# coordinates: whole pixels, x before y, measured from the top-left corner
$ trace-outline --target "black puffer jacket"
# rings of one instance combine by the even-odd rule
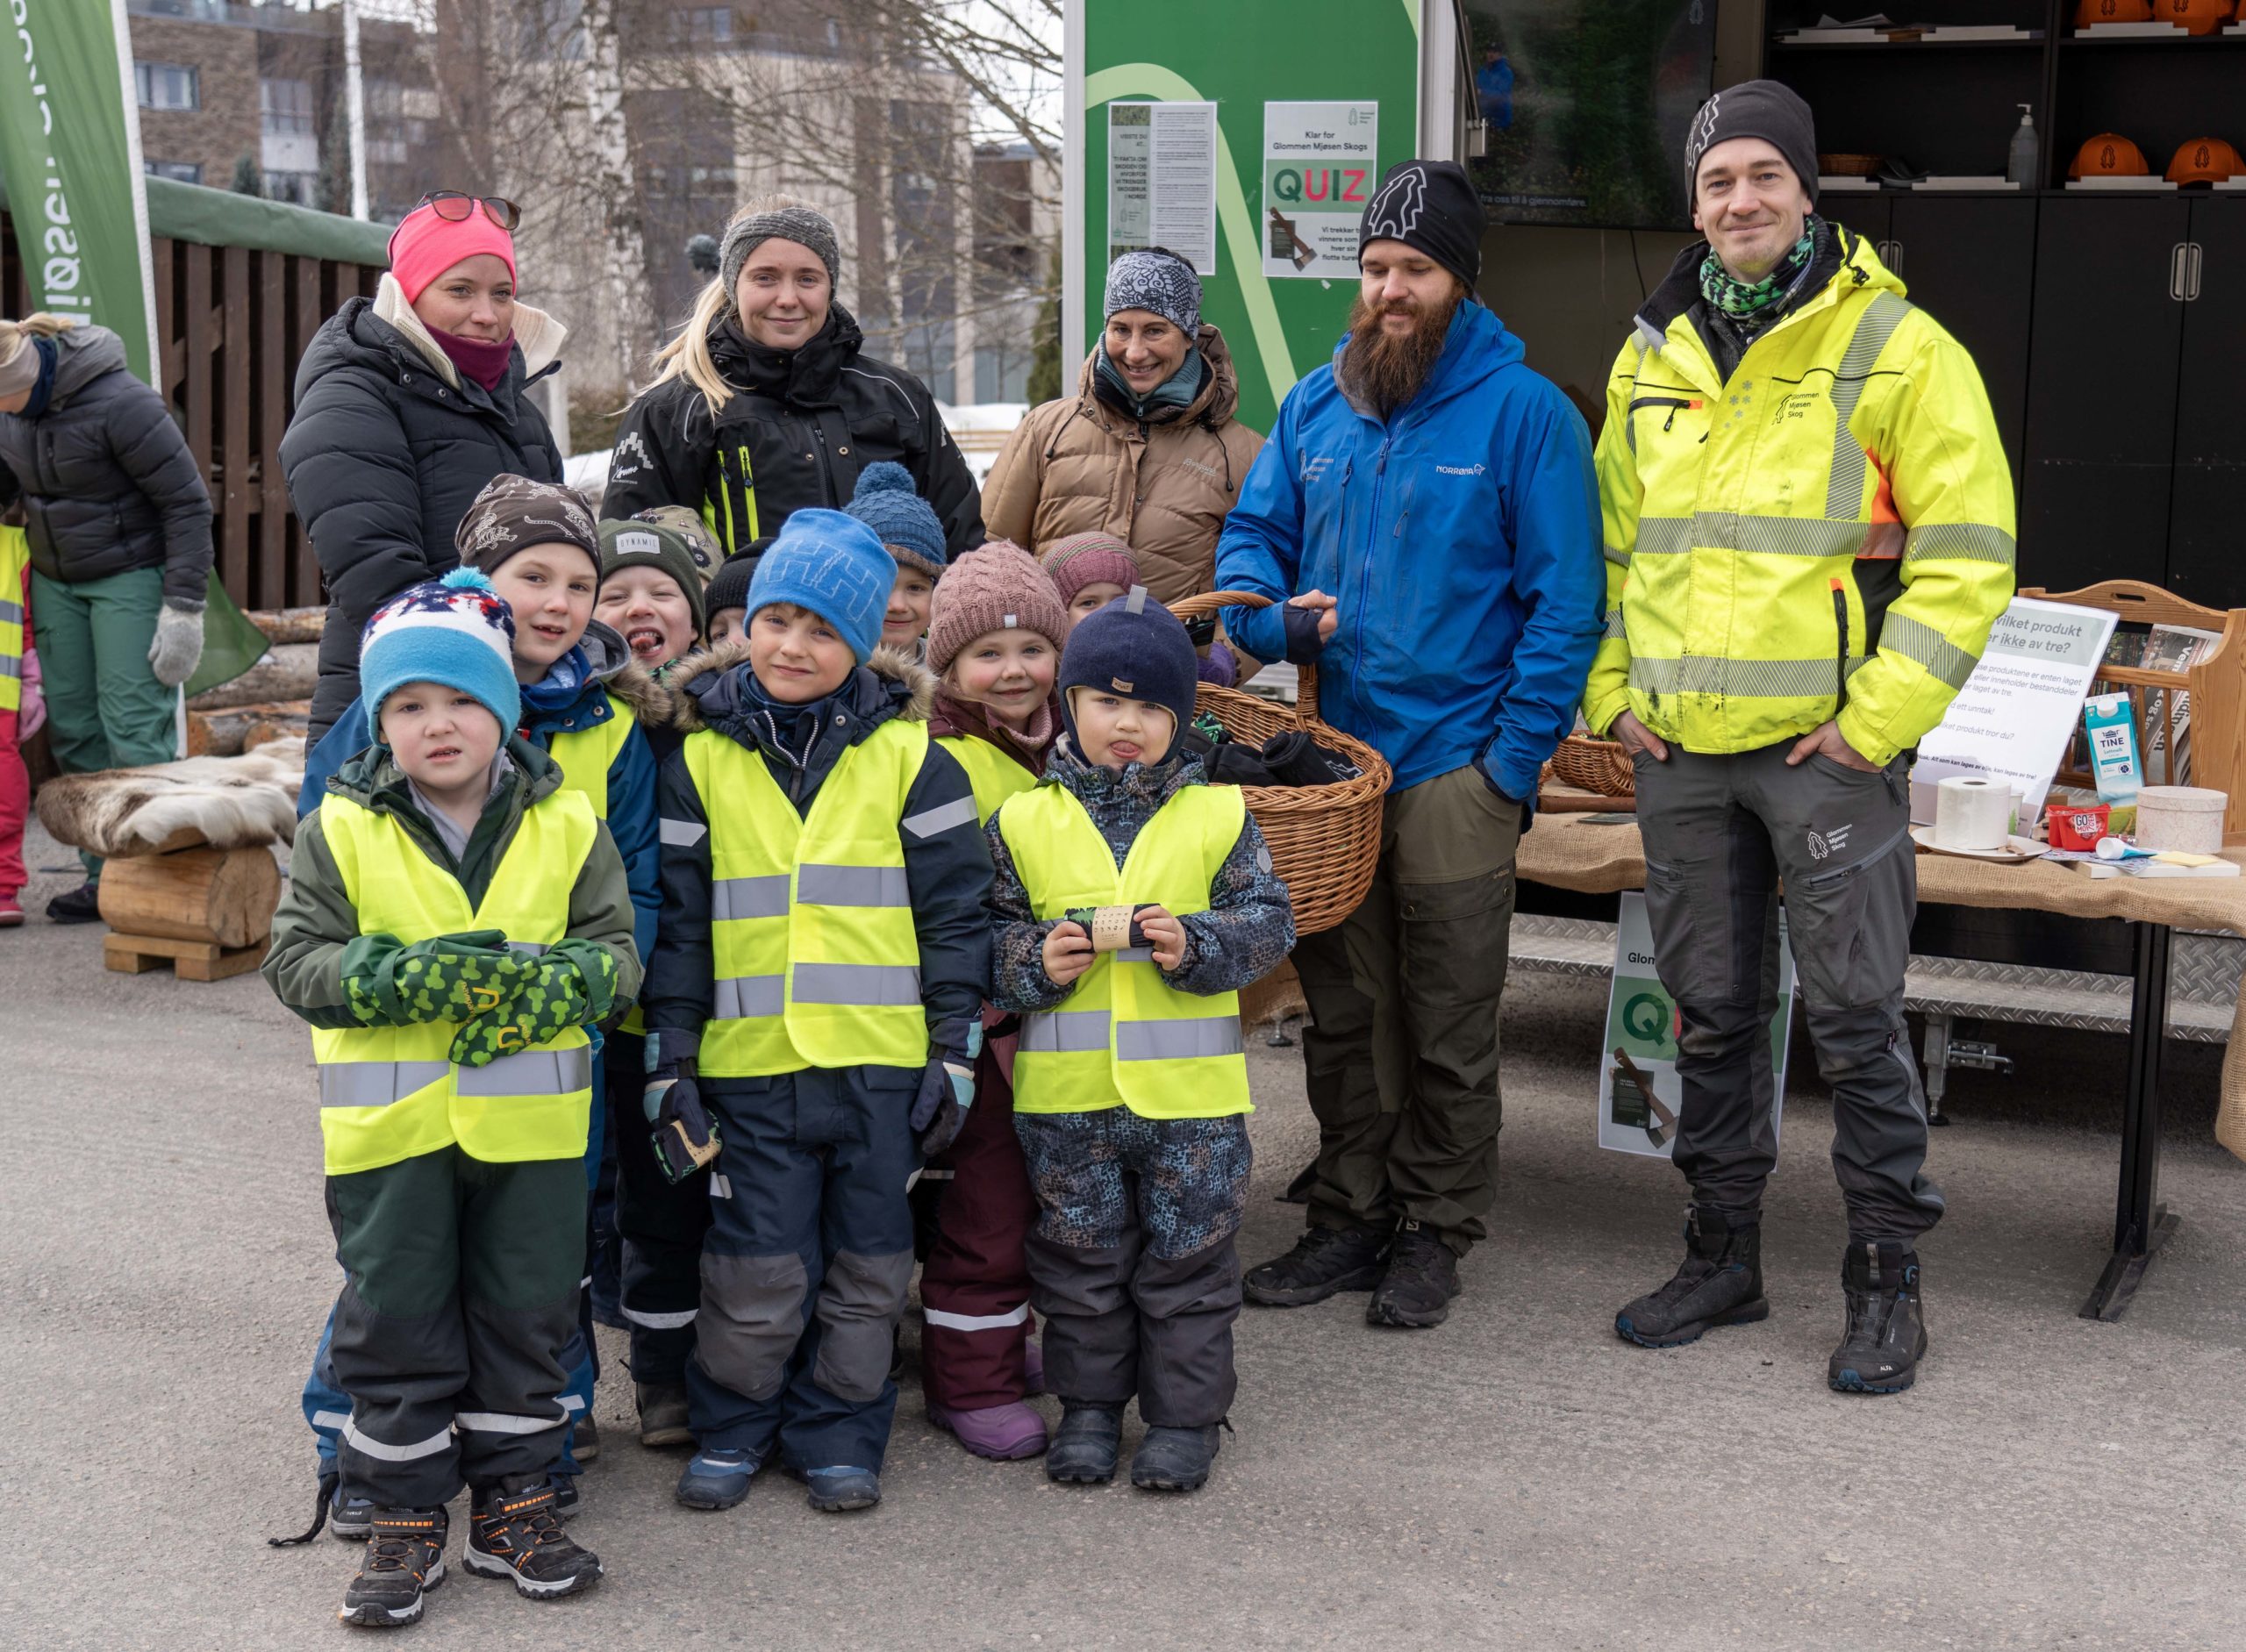
[[[203,479],[164,399],[127,369],[123,342],[109,329],[82,325],[57,335],[54,379],[46,410],[35,419],[0,414],[0,510],[21,500],[27,512],[29,560],[40,575],[64,583],[84,583],[144,568],[161,567],[166,600],[201,604],[212,560],[212,506]]]
[[[731,554],[761,535],[775,534],[790,512],[804,506],[846,507],[862,467],[883,459],[902,463],[944,525],[951,556],[984,542],[979,492],[926,386],[909,371],[862,353],[862,333],[847,310],[836,304],[822,332],[797,351],[779,351],[751,342],[733,320],[720,320],[709,336],[713,363],[736,393],[713,421],[704,392],[683,376],[654,385],[631,406],[619,431],[603,501],[603,515],[619,518],[657,505],[682,504],[706,515]]]
[[[301,361],[296,381],[296,410],[279,450],[292,503],[311,536],[330,601],[310,723],[314,742],[358,694],[357,667],[360,633],[372,611],[397,592],[459,565],[453,538],[465,510],[492,477],[508,472],[553,483],[562,480],[562,459],[545,418],[530,398],[522,349],[516,347],[507,378],[491,393],[469,380],[451,383],[418,345],[375,313],[374,301],[354,297],[322,325]]]

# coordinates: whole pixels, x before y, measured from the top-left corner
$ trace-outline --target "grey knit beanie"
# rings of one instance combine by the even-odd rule
[[[827,217],[809,205],[793,204],[743,215],[727,225],[720,249],[720,278],[729,303],[737,289],[739,277],[749,254],[766,240],[784,239],[805,246],[823,261],[832,283],[839,283],[839,243],[836,227]]]
[[[1126,309],[1146,310],[1171,322],[1191,340],[1198,332],[1202,291],[1198,276],[1189,263],[1166,248],[1156,247],[1122,254],[1112,262],[1106,278],[1102,313],[1104,320]]]

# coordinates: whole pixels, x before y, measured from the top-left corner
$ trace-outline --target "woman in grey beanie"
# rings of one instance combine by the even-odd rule
[[[1220,330],[1201,321],[1199,280],[1189,263],[1164,248],[1122,254],[1111,265],[1105,287],[1102,336],[1082,369],[1077,393],[1035,407],[1011,438],[989,476],[983,497],[988,532],[1037,552],[1071,534],[1099,531],[1124,540],[1136,554],[1151,594],[1166,603],[1212,589],[1216,537],[1263,439],[1234,418],[1238,380]]]
[[[942,523],[950,557],[982,542],[980,501],[972,476],[941,421],[933,396],[908,369],[864,354],[861,328],[836,297],[842,259],[836,226],[823,212],[796,198],[774,194],[751,202],[731,219],[719,240],[719,274],[702,292],[686,327],[654,356],[655,380],[626,413],[612,455],[603,509],[617,518],[665,505],[685,505],[712,524],[726,555],[777,531],[797,508],[847,506],[863,468],[884,460],[901,463]]]

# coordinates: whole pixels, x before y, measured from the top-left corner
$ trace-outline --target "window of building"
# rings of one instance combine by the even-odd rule
[[[261,190],[266,198],[307,207],[314,206],[318,175],[307,172],[279,171],[267,170],[261,174]]]
[[[201,183],[203,170],[201,163],[144,159],[144,173],[148,175],[161,177],[188,183]]]
[[[134,67],[139,106],[150,110],[199,111],[199,72],[197,67],[136,61]]]
[[[683,43],[696,46],[726,45],[734,39],[735,13],[730,6],[687,8],[671,14],[671,25],[675,37]]]
[[[261,78],[260,86],[261,131],[267,135],[311,135],[315,130],[311,86],[308,81],[291,79]]]

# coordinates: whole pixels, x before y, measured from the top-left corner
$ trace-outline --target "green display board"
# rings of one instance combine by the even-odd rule
[[[1103,275],[1112,249],[1159,241],[1202,267],[1204,319],[1222,329],[1240,375],[1241,422],[1268,433],[1280,401],[1299,377],[1332,356],[1355,295],[1355,224],[1381,172],[1418,151],[1421,0],[1081,0],[1071,11],[1071,263],[1070,371],[1097,338]]]

